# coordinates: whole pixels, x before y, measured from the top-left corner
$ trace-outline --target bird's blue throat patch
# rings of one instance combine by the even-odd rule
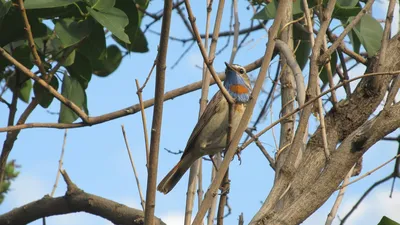
[[[234,71],[230,70],[227,70],[226,77],[224,84],[225,87],[233,98],[237,101],[240,102],[248,102],[250,98],[250,91],[246,84],[245,83],[244,79]]]

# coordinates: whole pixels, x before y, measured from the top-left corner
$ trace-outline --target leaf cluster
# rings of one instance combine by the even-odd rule
[[[146,9],[149,1],[141,0],[26,0],[24,3],[37,51],[48,73],[57,63],[61,66],[49,83],[57,91],[60,87],[62,95],[72,101],[88,113],[86,90],[91,80],[93,74],[100,77],[106,77],[113,73],[119,66],[124,56],[132,52],[143,53],[148,51],[147,40],[140,27],[144,14],[137,8]],[[31,53],[30,47],[26,39],[26,27],[22,19],[20,7],[17,1],[0,0],[0,46],[19,62],[29,69],[35,69],[35,61]],[[0,82],[4,82],[6,87],[13,92],[18,91],[18,96],[23,102],[29,103],[32,91],[42,108],[49,108],[54,98],[43,86],[24,77],[18,78],[15,67],[5,58],[0,57]],[[67,107],[61,104],[59,122],[64,123],[72,123],[79,117]],[[106,37],[113,39],[109,45]]]

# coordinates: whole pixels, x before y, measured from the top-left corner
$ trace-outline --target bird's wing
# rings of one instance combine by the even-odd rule
[[[211,100],[200,118],[197,123],[188,141],[185,149],[183,153],[182,158],[188,153],[189,149],[191,149],[191,145],[194,144],[195,141],[198,136],[205,126],[217,112],[221,110],[221,106],[220,101],[226,101],[224,98],[223,94],[219,91],[218,91]]]

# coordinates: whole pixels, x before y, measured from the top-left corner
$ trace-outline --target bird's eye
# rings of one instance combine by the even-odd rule
[[[244,69],[241,69],[239,70],[240,74],[244,74]]]

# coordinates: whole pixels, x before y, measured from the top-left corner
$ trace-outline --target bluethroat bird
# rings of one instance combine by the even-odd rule
[[[186,147],[180,160],[176,165],[164,178],[158,185],[157,190],[165,194],[171,191],[186,172],[196,160],[206,155],[213,155],[223,150],[226,146],[227,131],[228,127],[229,105],[222,93],[218,91],[209,103],[196,125],[187,143]],[[235,99],[235,103],[233,107],[234,111],[232,121],[232,133],[235,133],[249,100],[252,89],[248,75],[246,74],[246,70],[241,66],[233,64],[232,65],[225,62],[226,65],[224,87],[228,90],[229,94]]]

